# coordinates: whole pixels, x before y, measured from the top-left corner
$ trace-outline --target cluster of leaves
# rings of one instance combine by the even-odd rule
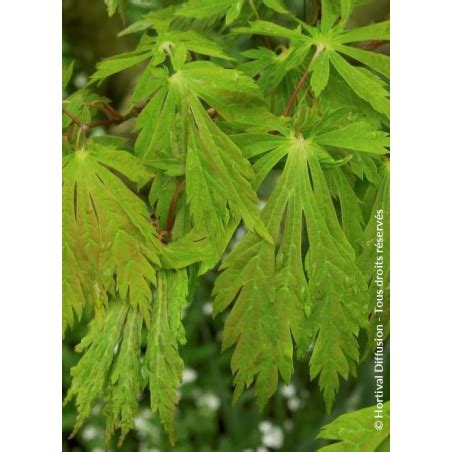
[[[229,309],[223,332],[223,349],[234,347],[231,365],[235,386],[234,402],[251,384],[261,407],[275,393],[280,376],[287,383],[293,377],[294,359],[309,356],[311,380],[317,378],[330,413],[341,381],[356,373],[361,356],[358,339],[361,330],[368,332],[369,340],[364,354],[372,350],[372,303],[374,299],[376,209],[389,215],[388,102],[389,57],[366,49],[366,42],[389,40],[388,21],[357,28],[348,27],[354,0],[322,0],[320,20],[311,25],[293,15],[280,0],[251,1],[235,0],[190,0],[185,4],[152,11],[121,33],[141,33],[136,50],[101,61],[87,86],[64,99],[63,142],[63,332],[88,310],[93,318],[88,333],[76,349],[84,354],[72,371],[72,385],[65,401],[74,399],[79,413],[75,429],[79,429],[100,397],[104,402],[107,444],[117,429],[121,431],[120,442],[135,423],[138,396],[146,387],[150,390],[152,410],[158,413],[171,439],[175,440],[174,419],[183,367],[178,348],[184,343],[183,310],[190,301],[198,277],[220,263],[220,274],[214,285],[214,315]],[[108,77],[141,63],[144,68],[135,86],[130,111],[123,116],[110,107],[108,100],[95,94],[93,86]],[[97,126],[119,123],[136,116],[134,146],[121,137],[90,134]],[[278,171],[282,172],[268,198],[258,195],[262,182]],[[322,433],[323,437],[351,442],[355,436],[339,436],[336,431],[340,418]],[[231,251],[228,245],[241,222],[248,232]],[[63,88],[71,80],[71,66],[64,69]],[[121,2],[108,1],[109,14],[115,13]],[[108,120],[95,120],[98,111],[105,112]],[[383,277],[388,288],[388,264]],[[265,47],[253,37],[262,36]]]

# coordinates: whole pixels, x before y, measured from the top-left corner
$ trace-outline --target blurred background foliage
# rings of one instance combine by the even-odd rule
[[[181,351],[185,364],[184,381],[180,389],[180,400],[176,421],[178,441],[175,447],[171,447],[157,417],[150,410],[149,393],[145,392],[140,397],[141,406],[135,430],[129,433],[120,451],[155,452],[160,451],[195,452],[277,451],[312,452],[328,442],[315,439],[321,427],[341,414],[374,404],[372,356],[361,363],[356,377],[342,383],[332,415],[326,416],[324,403],[316,381],[309,382],[308,361],[295,362],[295,374],[290,386],[282,385],[262,413],[258,411],[252,391],[247,391],[235,407],[231,407],[232,393],[232,378],[230,368],[231,350],[221,353],[221,336],[224,323],[224,314],[212,319],[211,291],[216,273],[211,272],[200,279],[197,290],[184,318],[187,340]],[[123,17],[116,15],[109,19],[103,0],[63,0],[63,65],[75,61],[74,76],[67,91],[72,92],[84,86],[99,59],[135,49],[138,35],[130,35],[118,38],[117,33],[149,11],[182,2],[167,0],[129,0],[125,8]],[[83,429],[73,438],[69,438],[76,419],[75,407],[72,402],[63,408],[63,451],[81,451],[104,452],[103,439],[104,423],[99,402]],[[98,93],[109,98],[120,111],[126,109],[133,84],[143,68],[138,66],[107,79],[98,89]],[[79,356],[73,349],[87,331],[87,318],[73,330],[68,332],[63,344],[63,397],[70,386],[70,369],[77,363]],[[358,25],[381,20],[389,13],[389,0],[377,0],[363,5],[355,11],[353,21]],[[289,9],[300,17],[312,13],[312,0],[285,0]],[[110,133],[132,134],[131,122],[111,128]],[[273,181],[270,177],[261,190],[263,196],[272,189]],[[246,232],[240,227],[231,246]],[[385,400],[389,400],[389,384],[385,384]],[[389,383],[389,366],[384,379]],[[110,451],[120,450],[112,445]],[[389,354],[389,343],[384,352]],[[95,133],[107,133],[105,129]]]

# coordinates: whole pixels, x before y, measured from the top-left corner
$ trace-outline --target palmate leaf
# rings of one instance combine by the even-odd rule
[[[207,62],[192,62],[184,65],[172,76],[162,80],[160,87],[138,118],[137,128],[141,130],[136,144],[138,154],[156,168],[170,175],[184,175],[186,180],[186,198],[194,228],[198,230],[206,230],[219,258],[229,240],[232,228],[241,218],[250,229],[257,232],[266,239],[270,238],[259,216],[257,205],[258,199],[251,186],[253,174],[250,164],[243,157],[239,149],[218,126],[204,109],[201,100],[207,103],[225,118],[238,123],[274,123],[277,128],[281,124],[265,109],[265,102],[254,82],[237,71],[224,69]]]
[[[231,364],[235,387],[234,402],[239,398],[244,389],[256,379],[256,395],[259,403],[262,407],[277,388],[278,371],[288,383],[293,372],[292,356],[293,352],[292,336],[301,347],[305,311],[309,312],[310,306],[300,253],[301,249],[301,223],[300,184],[293,184],[297,179],[299,156],[298,152],[292,152],[280,181],[265,207],[262,216],[274,240],[274,244],[264,241],[254,233],[249,233],[224,261],[221,268],[225,271],[216,279],[214,293],[215,297],[214,312],[216,314],[224,310],[236,299],[225,325],[223,340],[223,349],[236,345]],[[275,244],[279,236],[279,229],[283,216],[286,222],[281,245],[277,251]]]
[[[382,40],[389,40],[389,21],[365,27],[348,30],[345,29],[351,10],[351,2],[343,1],[339,8],[336,2],[323,1],[322,6],[323,15],[320,28],[315,28],[303,23],[306,34],[302,34],[301,28],[291,29],[261,20],[250,23],[249,27],[243,27],[235,29],[235,33],[246,34],[257,34],[281,38],[290,40],[291,48],[303,48],[316,47],[316,52],[313,56],[310,68],[312,74],[310,83],[315,95],[319,96],[328,83],[331,65],[359,97],[370,103],[375,110],[389,117],[389,95],[384,81],[365,68],[357,67],[349,63],[341,54],[361,63],[369,68],[385,77],[389,77],[389,58],[385,55],[344,44],[375,39]],[[335,22],[340,15],[341,21]]]
[[[117,294],[138,308],[149,324],[149,304],[151,297],[150,284],[155,284],[156,278],[155,267],[159,265],[160,243],[152,226],[146,205],[125,183],[140,184],[150,179],[151,175],[142,162],[127,152],[89,142],[86,148],[67,155],[63,161],[63,331],[68,326],[72,326],[75,314],[80,317],[84,299],[94,305],[100,319],[107,303],[107,294]]]
[[[313,298],[316,303],[312,318],[316,335],[316,339],[310,362],[311,380],[319,375],[319,383],[325,398],[327,413],[331,411],[332,404],[339,387],[339,375],[346,379],[359,359],[359,349],[357,338],[360,329],[366,325],[368,303],[367,286],[355,263],[354,251],[347,241],[337,220],[333,205],[318,161],[313,159],[308,163],[313,184],[309,184],[309,174],[307,170],[303,179],[303,192],[306,197],[304,204],[309,241],[308,260],[306,264],[309,278],[309,287]]]
[[[336,442],[328,446],[323,447],[318,450],[321,452],[389,452],[390,424],[390,402],[383,403],[382,414],[382,429],[378,430],[374,427],[376,406],[373,406],[339,416],[332,422],[323,427],[317,438],[332,440]]]
[[[341,130],[316,125],[303,136],[294,134],[285,137],[261,134],[245,134],[235,138],[247,157],[259,157],[254,166],[260,183],[274,166],[287,155],[283,175],[264,208],[262,216],[273,239],[273,243],[262,242],[254,233],[249,233],[224,261],[222,266],[223,272],[216,281],[214,310],[218,314],[233,303],[233,307],[225,325],[223,348],[236,345],[231,363],[236,390],[235,399],[255,380],[257,399],[262,406],[277,388],[278,371],[286,382],[292,375],[292,336],[298,348],[299,355],[304,354],[311,339],[315,340],[310,363],[312,380],[320,375],[320,383],[329,412],[339,385],[339,375],[346,379],[359,361],[358,332],[366,325],[368,304],[367,283],[355,263],[355,254],[347,239],[337,218],[326,179],[319,161],[329,152],[316,141],[327,141],[332,147]],[[354,207],[355,200],[350,201],[349,192],[341,186],[344,222],[350,203]],[[307,232],[309,245],[307,255],[302,256],[301,235],[303,230]],[[369,152],[380,153],[381,149],[373,144],[376,136],[368,130]],[[359,152],[363,146],[359,136],[354,147],[352,139],[347,146]],[[387,139],[384,134],[377,138],[387,145]],[[325,135],[334,139],[330,141],[324,139]],[[280,292],[280,282],[286,292]],[[339,184],[344,182],[338,175]],[[285,227],[280,232],[280,224]]]

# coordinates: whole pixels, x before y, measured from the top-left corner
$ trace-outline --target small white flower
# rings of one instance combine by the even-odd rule
[[[271,448],[278,449],[282,447],[284,439],[284,435],[283,431],[280,427],[276,426],[273,426],[271,430],[263,435],[262,439],[262,443],[266,446]]]
[[[282,429],[278,426],[274,425],[268,421],[264,421],[258,424],[258,428],[262,435],[262,441],[263,445],[268,447],[277,449],[281,447],[283,443],[284,438],[284,434]]]
[[[288,400],[288,408],[292,411],[296,411],[301,406],[301,402],[299,398],[293,397]]]
[[[183,379],[182,384],[188,384],[193,382],[196,381],[196,380],[198,376],[197,372],[193,369],[189,368],[185,368],[183,371],[182,377]]]
[[[259,199],[258,205],[258,209],[262,211],[266,204],[266,201],[260,200]]]
[[[269,421],[262,421],[264,422],[260,422],[258,427],[260,432],[263,434],[267,433],[271,431],[273,426],[272,425]]]
[[[91,134],[92,137],[103,136],[107,135],[106,134],[105,129],[101,127],[94,128]]]
[[[141,417],[137,417],[135,420],[135,426],[136,430],[146,430],[148,425],[146,421],[146,420]]]
[[[151,419],[153,416],[152,411],[148,408],[143,408],[140,412],[140,416],[147,420]]]
[[[198,406],[206,408],[211,411],[217,411],[221,403],[219,397],[212,393],[205,393],[200,396],[197,401]]]
[[[203,313],[207,316],[208,316],[212,315],[213,309],[213,304],[210,302],[208,302],[204,304],[202,310],[203,308]]]
[[[87,75],[85,73],[81,72],[76,75],[73,82],[75,87],[78,89],[82,88],[86,83],[87,83],[88,79]]]
[[[94,439],[99,436],[100,431],[99,430],[99,429],[93,426],[89,426],[85,427],[82,433],[82,436],[84,440],[89,441]]]
[[[281,387],[281,392],[282,396],[289,399],[295,396],[296,392],[296,389],[294,385],[293,384],[289,384]]]

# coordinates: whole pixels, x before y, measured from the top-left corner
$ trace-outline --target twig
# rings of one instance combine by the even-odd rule
[[[63,113],[67,116],[77,125],[81,128],[84,128],[85,126],[81,121],[66,109],[63,107],[62,109]]]
[[[102,111],[109,119],[114,118],[121,118],[122,116],[119,112],[110,105],[108,103],[101,101],[96,101],[94,102],[86,104]]]
[[[127,115],[122,115],[118,112],[115,113],[116,117],[102,120],[95,121],[88,124],[83,123],[76,117],[69,112],[63,107],[63,112],[81,129],[85,131],[101,126],[106,126],[115,124],[119,124],[137,116],[143,110],[144,106],[139,107],[134,107]]]
[[[123,123],[124,122],[132,118],[137,116],[141,112],[144,107],[135,107],[127,114],[125,115],[117,114],[120,115],[115,118],[106,119],[102,120],[95,121],[87,125],[87,128],[90,129],[95,128],[100,126],[104,126]]]
[[[286,108],[283,114],[284,116],[288,116],[292,109],[298,95],[304,84],[306,80],[313,63],[320,54],[323,51],[324,47],[320,45],[313,56],[301,78],[296,86],[294,91],[291,96],[289,100]]]

